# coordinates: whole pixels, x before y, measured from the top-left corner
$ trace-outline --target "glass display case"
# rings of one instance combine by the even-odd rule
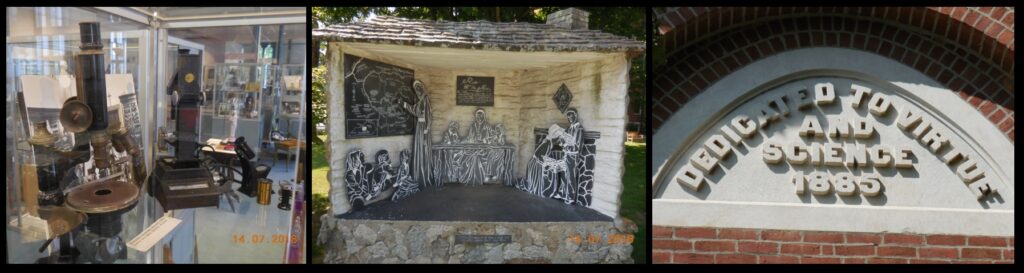
[[[281,71],[281,80],[282,92],[279,93],[279,97],[276,101],[274,115],[274,126],[267,138],[273,140],[279,140],[283,138],[296,138],[300,135],[300,131],[305,131],[305,120],[303,119],[305,111],[305,76],[306,74],[305,65],[283,65]]]
[[[147,117],[138,104],[152,91],[152,29],[149,25],[125,19],[96,9],[48,7],[44,8],[7,7],[7,133],[8,145],[6,213],[8,263],[142,263],[152,261],[158,252],[129,249],[125,244],[161,215],[153,211],[154,200],[141,193],[148,173],[148,132],[143,126]]]
[[[258,8],[116,8],[7,7],[6,125],[7,143],[5,218],[7,263],[300,263],[304,261],[304,206],[300,156],[291,158],[291,169],[258,157],[266,147],[263,131],[277,110],[266,99],[280,99],[282,66],[285,55],[305,55],[305,8],[276,8],[267,16]],[[304,134],[300,129],[284,146],[298,156],[305,151]],[[194,11],[212,12],[201,20],[173,18]],[[202,184],[208,194],[200,200],[188,196]],[[237,18],[272,24],[267,26],[241,25]],[[263,50],[258,61],[251,52],[272,43],[274,50]],[[200,172],[205,174],[203,181],[180,179]],[[230,138],[246,139],[226,144],[214,140]],[[219,35],[201,34],[204,30],[220,31]],[[305,108],[305,97],[301,94],[299,108]],[[254,36],[254,42],[236,40]],[[219,27],[196,27],[207,23]],[[221,104],[227,111],[217,112]]]
[[[268,64],[216,64],[212,66],[214,80],[209,93],[213,97],[206,99],[207,105],[203,114],[203,129],[201,135],[204,139],[216,138],[221,139],[233,139],[239,137],[245,137],[250,143],[261,144],[263,140],[263,117],[264,98],[273,96],[278,87],[278,69],[276,65]],[[259,156],[262,144],[253,147]]]
[[[289,105],[298,109],[288,122],[300,122],[304,119],[305,99],[304,88],[292,83],[293,91],[286,97],[284,75],[293,80],[304,73],[305,24],[229,26],[221,27],[195,27],[167,30],[168,40],[173,41],[164,52],[170,54],[181,48],[187,48],[202,55],[204,79],[213,79],[210,83],[202,82],[203,103],[200,107],[199,135],[200,145],[208,145],[197,152],[200,159],[231,181],[233,196],[221,198],[217,207],[200,207],[193,209],[197,226],[215,226],[219,228],[199,228],[195,233],[198,249],[218,249],[209,256],[199,256],[198,262],[256,263],[279,262],[284,257],[286,262],[304,262],[303,232],[305,228],[303,190],[305,184],[300,166],[305,145],[304,127],[297,124],[283,126],[293,132],[272,133],[280,127],[278,117],[282,98],[299,104]],[[258,187],[248,187],[246,169],[258,170]],[[244,139],[247,148],[239,151],[238,139]],[[174,73],[164,73],[169,80]],[[260,189],[269,189],[263,195]],[[170,128],[170,120],[164,127]]]

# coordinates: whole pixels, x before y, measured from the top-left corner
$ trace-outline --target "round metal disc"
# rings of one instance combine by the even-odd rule
[[[86,218],[85,214],[63,206],[51,206],[49,207],[42,207],[38,208],[39,213],[42,218],[47,221],[49,231],[47,239],[54,238],[64,234],[73,230],[84,222]]]
[[[111,180],[106,181],[94,182],[78,186],[71,190],[67,196],[67,202],[68,206],[75,210],[87,213],[103,213],[116,211],[130,206],[138,201],[139,188],[132,184]]]
[[[79,100],[68,100],[63,106],[60,111],[59,116],[61,123],[66,130],[75,133],[80,133],[89,128],[92,122],[92,113],[90,108],[83,102]]]

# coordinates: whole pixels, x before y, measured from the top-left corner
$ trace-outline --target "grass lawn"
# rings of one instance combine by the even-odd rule
[[[313,248],[312,263],[319,264],[323,263],[324,254],[323,247],[315,243],[317,239],[320,227],[320,216],[329,211],[329,200],[327,197],[329,189],[329,184],[327,178],[328,164],[325,155],[325,146],[313,143],[312,148],[312,176],[311,176],[313,196],[312,223],[312,234]],[[322,140],[326,140],[326,135],[318,135]]]
[[[646,263],[646,249],[647,215],[646,174],[648,167],[646,163],[646,145],[642,143],[626,143],[626,154],[624,159],[625,173],[623,178],[624,190],[621,197],[622,201],[620,214],[636,223],[639,228],[634,238],[632,256],[636,263]],[[313,144],[312,185],[313,192],[312,239],[315,243],[320,227],[320,216],[329,211],[329,201],[327,197],[329,189],[329,184],[326,177],[328,168],[324,147],[321,145]],[[322,247],[313,243],[313,264],[322,263],[324,254]],[[326,135],[319,135],[320,139],[325,139]]]
[[[624,159],[625,171],[623,179],[624,190],[621,196],[622,206],[620,212],[622,216],[635,222],[638,226],[638,230],[634,237],[633,250],[632,257],[636,263],[646,263],[647,246],[646,245],[647,219],[648,215],[646,206],[647,204],[647,178],[646,174],[648,170],[646,163],[646,143],[626,143],[626,154]]]

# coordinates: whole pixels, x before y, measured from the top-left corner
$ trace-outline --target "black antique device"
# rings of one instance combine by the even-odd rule
[[[149,193],[156,197],[165,210],[213,206],[217,206],[219,202],[219,195],[223,192],[215,183],[214,175],[208,168],[203,165],[196,155],[199,112],[199,105],[202,101],[200,87],[201,56],[197,54],[190,54],[186,48],[179,51],[176,73],[168,89],[168,93],[173,96],[174,104],[172,116],[175,120],[175,139],[167,141],[175,148],[174,156],[166,156],[158,158],[152,177],[153,184]]]
[[[116,260],[126,258],[127,249],[123,240],[119,234],[122,228],[121,216],[137,204],[139,187],[135,184],[118,181],[115,177],[109,177],[103,180],[91,182],[74,187],[67,193],[66,202],[71,209],[85,213],[87,217],[84,226],[84,231],[75,235],[75,246],[81,255],[76,262],[97,263],[112,263]],[[92,116],[85,133],[89,136],[88,144],[92,146],[92,157],[95,168],[102,169],[111,169],[114,158],[111,152],[111,137],[108,131],[109,123],[103,46],[99,23],[95,22],[80,22],[81,52],[76,55],[77,98],[87,106]],[[85,145],[80,145],[75,149],[83,151],[87,149]]]
[[[240,137],[235,140],[235,151],[242,169],[242,175],[241,186],[238,191],[250,197],[258,197],[257,193],[258,189],[257,184],[259,179],[266,178],[268,175],[270,170],[269,166],[261,164],[254,165],[251,160],[255,157],[255,154],[246,142],[244,137]]]
[[[279,181],[279,187],[280,201],[277,207],[282,210],[291,210],[291,201],[293,189],[294,182],[284,181]]]

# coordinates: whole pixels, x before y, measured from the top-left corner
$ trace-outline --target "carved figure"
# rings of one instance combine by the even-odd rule
[[[403,102],[403,107],[417,117],[415,136],[413,142],[413,155],[412,166],[413,170],[412,174],[413,180],[426,186],[435,185],[432,181],[431,161],[431,136],[430,132],[431,120],[431,114],[429,98],[422,82],[415,80],[413,86],[419,100],[413,106]],[[436,183],[437,186],[442,183]]]
[[[458,122],[454,121],[449,121],[448,128],[443,138],[443,144],[454,144],[459,143],[459,138],[458,131],[459,127]]]
[[[469,143],[484,143],[487,134],[488,126],[486,119],[486,114],[483,108],[479,108],[475,111],[473,124],[471,123],[467,139],[464,140],[464,142]]]
[[[405,198],[419,191],[419,186],[412,180],[410,172],[410,153],[407,149],[400,152],[400,160],[394,186],[396,190],[391,199],[394,201]]]

